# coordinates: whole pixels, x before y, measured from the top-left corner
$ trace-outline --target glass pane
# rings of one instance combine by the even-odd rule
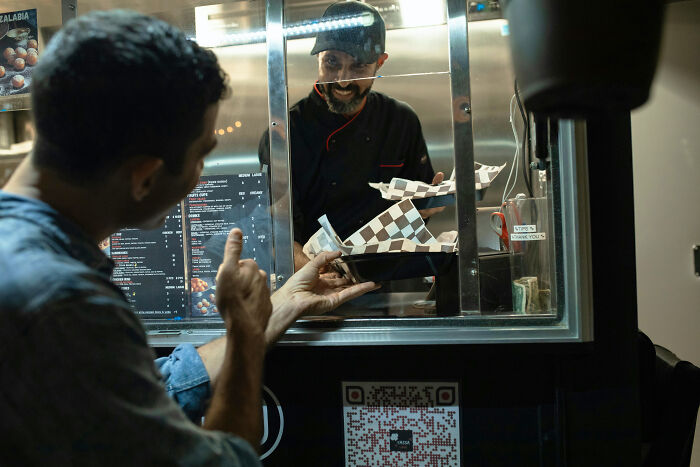
[[[477,202],[477,236],[480,258],[481,314],[491,317],[521,317],[527,315],[556,315],[556,305],[554,231],[552,221],[553,196],[551,166],[543,161],[539,171],[529,169],[531,151],[523,152],[527,145],[523,145],[526,116],[521,113],[522,108],[515,93],[516,83],[511,61],[507,21],[499,17],[500,11],[478,10],[470,7],[469,36],[469,64],[472,107],[475,161],[491,166],[505,166],[501,175],[496,177]],[[525,173],[531,180],[526,184]],[[551,141],[556,147],[556,138]]]
[[[432,281],[429,265],[423,260],[421,264],[399,263],[390,255],[375,256],[372,263],[350,264],[352,258],[385,250],[392,239],[410,242],[394,248],[414,256],[415,248],[409,239],[423,232],[423,223],[416,207],[401,213],[382,231],[376,218],[397,204],[395,200],[383,199],[379,187],[371,187],[369,183],[388,183],[396,177],[430,184],[438,171],[449,179],[454,167],[453,155],[448,43],[444,1],[385,1],[358,3],[311,2],[290,0],[285,2],[285,26],[290,114],[290,148],[295,219],[295,242],[311,256],[321,228],[318,218],[327,215],[326,228],[334,231],[344,246],[355,244],[354,250],[344,256],[343,272],[361,280],[376,279],[381,276],[367,277],[369,270],[386,272],[380,291],[369,294],[337,310],[335,314],[349,316],[423,316],[434,312],[434,307],[413,306],[426,298]],[[445,231],[456,231],[454,208],[449,207],[430,219],[428,227],[434,237]],[[369,234],[364,226],[374,226],[371,240],[361,238]]]
[[[156,2],[85,1],[80,3],[80,14],[96,9],[129,8],[158,17],[178,27],[189,37],[215,53],[223,70],[228,74],[232,95],[221,102],[215,131],[218,141],[217,148],[206,158],[200,182],[184,201],[175,207],[162,228],[151,231],[125,230],[111,236],[110,253],[117,264],[113,278],[128,295],[138,315],[152,326],[158,327],[174,321],[197,327],[220,326],[221,321],[216,304],[216,271],[222,260],[226,236],[232,227],[240,227],[245,235],[242,257],[255,259],[261,269],[272,272],[272,243],[268,178],[260,169],[257,153],[260,135],[268,123],[265,28],[265,6],[263,2],[248,1],[212,5],[207,1]]]

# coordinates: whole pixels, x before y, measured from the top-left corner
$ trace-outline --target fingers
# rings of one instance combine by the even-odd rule
[[[434,185],[441,184],[444,179],[444,173],[442,172],[437,172],[434,177],[432,183]]]
[[[231,264],[235,265],[239,263],[241,253],[243,245],[243,236],[242,231],[238,228],[234,228],[229,233],[225,246],[223,263]]]
[[[352,282],[347,278],[342,278],[340,277],[336,278],[332,278],[322,277],[321,280],[324,286],[332,289],[352,284]]]
[[[337,306],[347,301],[351,300],[360,296],[368,292],[379,289],[382,286],[373,282],[366,282],[358,284],[346,288],[338,292],[338,296],[339,300]]]
[[[445,210],[444,206],[440,207],[430,208],[427,209],[419,210],[419,213],[423,219],[429,218],[429,217]]]
[[[335,271],[328,272],[324,272],[322,269],[320,276],[318,277],[323,280],[336,279],[342,277],[342,275]]]
[[[315,257],[310,263],[312,266],[318,270],[320,270],[327,265],[332,261],[338,258],[343,254],[339,251],[335,251],[333,252],[323,252]]]

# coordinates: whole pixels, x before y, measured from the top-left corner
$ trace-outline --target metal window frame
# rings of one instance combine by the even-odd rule
[[[446,0],[448,16],[454,151],[458,187],[457,196],[458,229],[460,240],[460,293],[461,315],[453,317],[386,319],[351,318],[336,322],[300,322],[287,331],[278,344],[284,346],[420,345],[451,344],[536,343],[559,343],[586,342],[593,339],[592,284],[590,266],[590,246],[586,136],[585,121],[559,120],[559,158],[557,164],[558,182],[553,188],[555,201],[554,224],[558,262],[556,274],[558,316],[544,321],[538,316],[508,317],[482,317],[479,313],[479,282],[476,234],[476,198],[474,190],[474,156],[470,101],[467,4],[459,0]],[[286,41],[284,35],[284,0],[267,0],[268,98],[270,121],[271,198],[273,206],[274,260],[278,287],[293,273],[293,259],[290,163],[286,64]],[[173,346],[184,342],[203,343],[224,334],[224,329],[212,326],[204,329],[194,326],[179,330],[165,330],[148,332],[152,346]]]
[[[267,0],[266,14],[268,85],[269,135],[270,140],[271,204],[273,231],[274,288],[279,288],[294,273],[292,223],[291,177],[289,143],[286,59],[286,41],[284,35],[284,0]]]

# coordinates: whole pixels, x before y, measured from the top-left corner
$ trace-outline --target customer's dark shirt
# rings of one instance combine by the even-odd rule
[[[343,240],[396,202],[382,199],[379,191],[370,187],[367,182],[388,182],[397,177],[431,183],[434,175],[419,119],[409,105],[378,92],[371,91],[362,110],[351,119],[330,111],[316,86],[309,95],[290,108],[289,116],[294,228],[294,240],[303,244],[321,227],[317,219],[325,214],[338,234]],[[260,142],[259,153],[260,163],[269,165],[269,137],[266,131]]]
[[[224,433],[204,430],[192,423],[174,400],[178,401],[192,419],[202,415],[204,399],[209,395],[209,380],[196,351],[190,346],[180,347],[169,357],[154,362],[144,331],[121,291],[109,281],[113,264],[77,226],[44,203],[0,191],[0,465],[260,465],[257,456],[248,443],[241,439]],[[167,377],[163,382],[158,366]]]

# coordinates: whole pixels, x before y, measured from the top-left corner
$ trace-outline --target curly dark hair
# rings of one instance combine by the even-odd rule
[[[79,184],[96,181],[134,155],[147,154],[163,159],[167,168],[176,174],[181,172],[186,149],[203,131],[203,115],[208,107],[229,94],[228,78],[219,65],[214,53],[199,46],[176,28],[160,20],[133,11],[113,10],[91,12],[68,22],[50,41],[33,73],[32,104],[37,134],[33,158],[36,164],[54,169]]]

